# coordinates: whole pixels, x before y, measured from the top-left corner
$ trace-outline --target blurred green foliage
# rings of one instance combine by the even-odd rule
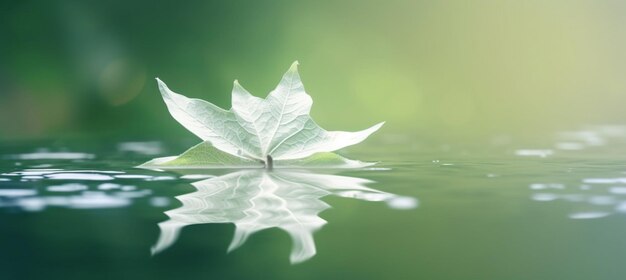
[[[314,100],[313,116],[321,125],[330,129],[357,130],[382,120],[388,121],[384,131],[404,132],[414,135],[433,135],[466,139],[477,136],[512,134],[528,135],[554,129],[565,129],[583,124],[624,122],[626,111],[622,109],[626,96],[626,56],[623,51],[626,46],[626,3],[620,1],[262,1],[4,1],[0,7],[0,140],[41,139],[87,135],[124,135],[130,137],[191,136],[170,117],[159,96],[154,77],[160,77],[173,89],[188,96],[201,97],[228,109],[232,82],[236,78],[255,95],[266,96],[292,61],[299,60],[304,83]]]

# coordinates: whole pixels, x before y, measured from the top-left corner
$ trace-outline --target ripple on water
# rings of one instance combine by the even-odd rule
[[[77,183],[67,183],[69,184],[55,185],[49,186],[48,185],[47,190],[53,192],[72,192],[86,190],[88,189],[88,186],[83,184]]]
[[[583,180],[584,183],[593,184],[615,184],[626,183],[626,178],[587,178]]]
[[[572,213],[568,216],[572,219],[591,219],[602,218],[610,215],[610,213],[609,212],[595,211],[590,211],[588,212],[578,212]]]
[[[559,196],[555,194],[549,193],[536,193],[534,194],[533,194],[531,199],[537,201],[552,201],[558,199]]]
[[[154,177],[149,175],[131,174],[124,174],[122,175],[112,175],[116,178],[121,179],[150,179]]]
[[[13,176],[25,178],[36,178],[41,179],[44,177],[26,177],[29,176],[44,176],[56,174],[78,173],[83,174],[123,174],[124,172],[119,171],[97,170],[75,170],[53,169],[25,169],[23,170],[0,174],[6,176]]]
[[[536,201],[551,201],[556,200],[573,203],[573,210],[569,216],[572,219],[594,219],[606,217],[614,213],[626,213],[626,201],[622,195],[626,195],[626,177],[617,176],[586,176],[579,178],[575,178],[579,183],[569,187],[564,184],[536,183],[530,185],[530,189],[539,192],[532,195],[532,199]],[[596,126],[581,130],[560,133],[554,147],[559,150],[569,150],[569,157],[576,156],[579,150],[599,151],[598,147],[614,144],[618,141],[626,144],[626,126]],[[575,176],[576,172],[569,168],[570,176]],[[591,208],[591,210],[580,211],[580,207]],[[579,167],[576,171],[585,172],[584,168]],[[581,154],[581,160],[585,159],[586,154]],[[614,174],[622,174],[620,171]],[[549,190],[550,193],[542,192]]]
[[[170,203],[170,202],[169,198],[165,197],[154,197],[150,198],[150,204],[155,207],[165,207],[169,205]]]
[[[61,180],[69,182],[58,184],[47,184],[42,187],[45,191],[42,195],[35,189],[0,189],[0,207],[16,207],[26,211],[41,211],[50,206],[76,209],[109,208],[124,207],[130,205],[134,199],[151,196],[153,191],[149,189],[138,190],[137,186],[116,184],[110,181],[128,179],[140,179],[145,181],[154,180],[176,180],[174,176],[153,176],[141,174],[125,174],[126,172],[113,170],[65,169],[54,168],[50,165],[39,165],[47,168],[30,168],[2,174],[5,178],[0,178],[0,181],[12,181],[27,182],[31,181],[50,182]],[[93,185],[89,181],[95,182],[102,181],[109,181]]]
[[[565,189],[565,187],[563,184],[553,183],[546,184],[540,183],[535,183],[530,185],[530,188],[534,190],[553,189]]]
[[[148,196],[152,194],[152,191],[148,189],[142,189],[144,190],[134,191],[123,191],[114,193],[114,195],[118,197],[129,198],[139,198]]]
[[[56,173],[52,174],[46,175],[47,178],[53,180],[86,180],[101,181],[114,180],[115,178],[109,175],[89,173]]]
[[[44,179],[59,180],[80,180],[103,181],[107,181],[117,179],[140,179],[146,181],[157,181],[176,180],[177,178],[173,176],[156,176],[141,174],[124,174],[126,173],[121,171],[101,170],[74,170],[52,169],[27,169],[23,170],[0,174],[3,176],[18,177],[23,181],[30,180],[40,180]],[[181,179],[193,179],[191,180],[211,178],[214,177],[213,175],[199,174],[183,175]],[[0,181],[10,181],[10,178],[0,178]]]
[[[626,202],[622,202],[620,203],[615,207],[615,211],[623,213],[626,213]]]
[[[102,193],[91,193],[91,194],[80,196],[70,197],[67,207],[71,208],[84,209],[107,208],[114,208],[127,206],[131,204],[131,200],[124,198],[120,197],[112,196]]]
[[[418,200],[412,197],[406,197],[398,196],[400,197],[395,197],[388,200],[387,203],[388,206],[393,209],[406,210],[417,208],[419,203]]]
[[[588,201],[590,204],[599,205],[611,205],[617,203],[617,199],[611,196],[591,196]]]
[[[131,152],[146,155],[155,155],[163,153],[163,146],[161,142],[155,141],[147,141],[145,142],[123,142],[118,144],[118,150],[124,152]]]
[[[128,185],[124,185],[126,186],[122,186],[121,189],[123,191],[132,191],[136,190],[136,187],[134,186]]]
[[[37,194],[37,191],[33,189],[0,189],[0,196],[9,197],[32,196]]]
[[[626,186],[614,185],[612,186],[608,184],[619,184],[626,183],[626,178],[617,177],[615,178],[586,178],[580,179],[583,184],[575,184],[578,186],[567,188],[565,184],[545,183],[534,183],[529,185],[529,189],[540,192],[532,194],[531,199],[537,201],[552,201],[557,200],[575,203],[577,209],[582,204],[585,208],[592,207],[593,209],[589,211],[574,211],[568,216],[573,219],[582,219],[601,218],[615,212],[626,212],[626,202],[623,197],[626,192]],[[547,190],[551,192],[542,192]]]
[[[585,144],[576,142],[560,142],[555,145],[556,149],[563,150],[581,150],[585,148]]]
[[[39,152],[20,154],[11,155],[4,157],[9,159],[32,160],[66,160],[87,159],[91,159],[96,158],[94,154],[83,153],[71,152],[51,152],[43,151]]]
[[[98,185],[97,189],[98,188],[100,190],[107,190],[118,189],[122,187],[122,185],[113,183],[105,183]]]
[[[549,149],[520,149],[515,151],[515,155],[519,156],[536,157],[541,157],[543,158],[551,155],[554,153],[553,150]]]
[[[161,181],[172,180],[176,180],[176,177],[172,176],[156,176],[146,179],[146,181]]]
[[[616,187],[618,186],[609,188],[609,192],[613,194],[626,194],[626,187]]]
[[[27,180],[37,180],[44,179],[44,177],[43,176],[33,175],[29,175],[25,176],[23,176],[19,179],[26,181]]]
[[[129,206],[131,202],[130,198],[142,197],[146,195],[128,195],[126,196],[112,195],[100,192],[86,191],[78,195],[64,196],[32,196],[38,193],[33,190],[2,190],[0,196],[11,196],[14,200],[0,202],[0,207],[18,207],[25,211],[40,211],[49,206],[61,207],[79,209],[90,209],[113,208]],[[148,189],[146,194],[151,194]]]

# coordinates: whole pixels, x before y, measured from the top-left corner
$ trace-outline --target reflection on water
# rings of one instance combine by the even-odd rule
[[[605,159],[611,159],[613,151],[609,150],[609,155],[601,149],[610,145],[617,147],[624,144],[626,137],[626,126],[595,126],[582,130],[565,132],[557,134],[557,140],[554,146],[561,156],[568,157],[580,156],[581,152],[592,152],[592,156],[584,154],[589,159],[585,162],[588,166],[575,168],[569,167],[563,170],[567,175],[559,180],[568,182],[539,182],[528,185],[532,192],[531,199],[540,202],[558,202],[570,204],[572,210],[568,216],[572,219],[593,219],[607,217],[613,213],[626,213],[626,177],[616,177],[624,174],[625,172],[612,173],[610,177],[594,177],[605,172],[616,168],[609,163],[594,164],[594,156]],[[543,150],[544,154],[534,153],[542,157],[552,156],[553,150]],[[587,168],[596,171],[591,174],[586,174]]]
[[[600,275],[610,269],[625,274],[622,262],[626,220],[626,128],[614,127],[595,127],[551,135],[527,141],[505,136],[474,146],[463,143],[423,143],[405,136],[406,142],[381,140],[353,157],[382,161],[376,166],[361,170],[342,171],[335,175],[317,173],[250,170],[233,172],[188,170],[186,174],[132,168],[148,159],[172,152],[177,147],[154,141],[110,143],[106,146],[54,145],[49,147],[17,146],[0,150],[0,208],[0,241],[4,241],[1,259],[14,261],[3,267],[21,272],[37,266],[49,271],[57,270],[62,263],[81,263],[61,272],[65,275],[83,267],[83,275],[95,275],[94,268],[108,270],[116,264],[126,263],[123,274],[132,271],[158,279],[163,267],[198,278],[209,275],[224,279],[239,271],[254,271],[240,278],[250,278],[262,269],[267,270],[269,279],[300,277],[311,271],[335,271],[338,263],[353,273],[347,278],[378,278],[389,273],[390,278],[430,279],[443,273],[445,279],[459,279],[483,270],[482,278],[507,279],[519,277],[540,279],[544,276],[553,279],[575,279],[585,269]],[[187,232],[200,227],[182,227],[205,223],[233,223],[234,233],[215,225],[232,240],[228,250],[234,250],[259,231],[277,228],[291,236],[277,241],[291,248],[291,262],[306,261],[320,251],[315,260],[288,269],[299,272],[291,274],[284,271],[288,253],[276,255],[281,249],[227,257],[221,248],[217,254],[209,250],[226,246],[222,235],[215,239]],[[314,235],[328,222],[335,223],[335,215],[344,215],[359,210],[335,229],[357,234]],[[357,205],[386,205],[394,209],[411,209],[418,206],[413,197],[420,197],[419,211],[394,212],[376,207],[354,207],[354,199],[365,200]],[[613,274],[592,279],[621,279]],[[182,231],[184,242],[175,240]],[[330,204],[337,210],[324,212]],[[162,253],[150,259],[150,246],[153,254]]]
[[[77,209],[93,209],[125,207],[131,205],[133,199],[151,196],[153,192],[149,189],[138,189],[137,185],[123,184],[120,179],[134,179],[141,178],[146,181],[161,180],[165,176],[153,176],[134,174],[126,174],[122,171],[104,170],[89,170],[50,168],[30,168],[1,174],[0,181],[4,183],[0,189],[0,208],[15,208],[32,212],[44,210],[49,207],[59,207]],[[102,181],[112,181],[117,179],[116,183]]]
[[[117,145],[118,150],[122,152],[130,152],[149,156],[161,154],[163,151],[163,143],[156,141],[147,141],[145,142],[122,142]]]
[[[330,207],[322,198],[329,195],[341,196],[369,201],[385,201],[391,208],[410,209],[417,207],[417,200],[409,197],[404,197],[366,187],[371,181],[362,178],[301,172],[283,171],[245,170],[192,183],[197,191],[176,197],[183,205],[178,208],[165,212],[170,219],[159,224],[161,234],[156,244],[152,249],[153,254],[158,253],[172,245],[176,240],[182,227],[195,224],[220,223],[233,223],[236,227],[233,239],[227,251],[231,251],[243,245],[249,236],[264,229],[279,228],[287,232],[294,242],[289,260],[294,264],[307,260],[316,254],[313,234],[327,222],[319,217],[319,213]]]
[[[385,203],[392,209],[413,209],[419,205],[415,198],[397,195],[367,187],[372,181],[363,178],[296,171],[275,170],[270,172],[262,169],[237,171],[224,175],[207,174],[197,170],[192,174],[175,174],[152,170],[129,168],[122,165],[120,169],[112,168],[90,168],[90,161],[97,158],[94,154],[64,151],[60,152],[41,148],[29,153],[7,155],[3,157],[13,160],[13,171],[0,173],[0,208],[32,212],[40,212],[52,208],[83,209],[100,209],[129,207],[141,199],[147,200],[150,205],[158,208],[169,207],[173,198],[155,195],[150,184],[156,183],[173,185],[190,182],[196,191],[175,197],[183,206],[165,212],[169,219],[159,223],[160,235],[151,252],[156,255],[174,244],[181,229],[187,225],[211,223],[233,223],[236,227],[233,239],[227,251],[231,251],[243,245],[249,236],[264,229],[279,228],[287,232],[294,242],[290,258],[292,263],[298,263],[309,259],[317,253],[312,235],[326,223],[318,214],[330,206],[321,199],[329,195]],[[158,142],[123,142],[116,145],[122,154],[132,153],[151,156],[162,151],[162,145]],[[389,171],[389,168],[368,168],[367,171]]]
[[[88,159],[92,159],[96,156],[92,154],[83,153],[67,152],[51,152],[45,149],[41,149],[33,153],[29,153],[14,155],[10,155],[3,157],[6,159],[29,160],[71,160]]]
[[[542,202],[556,201],[570,203],[574,206],[572,211],[568,216],[573,219],[583,219],[602,218],[614,213],[626,213],[626,180],[623,178],[587,178],[578,183],[569,185],[557,183],[535,183],[530,185],[530,189],[534,191],[531,197],[532,200]]]

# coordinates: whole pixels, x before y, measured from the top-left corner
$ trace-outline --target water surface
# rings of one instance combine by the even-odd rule
[[[184,151],[181,144],[156,141],[83,142],[4,143],[0,168],[0,278],[10,279],[371,279],[621,279],[626,270],[622,263],[626,253],[626,128],[618,126],[595,126],[573,131],[556,132],[532,143],[522,143],[511,137],[501,136],[476,144],[428,143],[407,135],[383,135],[345,153],[351,158],[381,162],[376,167],[357,170],[277,171],[251,170],[183,170],[178,172],[138,169],[133,167],[153,157],[172,155]]]

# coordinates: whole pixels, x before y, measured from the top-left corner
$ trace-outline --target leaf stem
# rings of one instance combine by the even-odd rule
[[[273,160],[271,156],[272,155],[267,155],[267,158],[265,163],[267,170],[272,170],[273,168]]]

